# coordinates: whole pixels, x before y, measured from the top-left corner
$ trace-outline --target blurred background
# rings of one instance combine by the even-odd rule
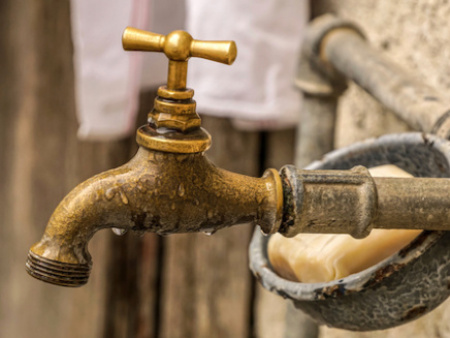
[[[109,231],[98,232],[89,245],[94,264],[88,285],[77,289],[57,287],[34,280],[25,273],[24,264],[29,247],[40,238],[50,215],[61,199],[77,184],[96,173],[120,165],[129,160],[136,150],[134,134],[111,141],[90,141],[77,139],[78,130],[71,18],[71,3],[67,0],[1,0],[0,9],[0,337],[284,337],[286,305],[284,300],[263,290],[249,273],[247,249],[254,225],[248,224],[221,231],[213,235],[174,235],[164,238],[150,233],[140,237],[130,233],[118,238]],[[429,84],[446,91],[450,90],[450,41],[449,28],[450,2],[442,0],[393,1],[345,0],[316,0],[311,2],[311,17],[330,12],[359,23],[374,46],[426,79]],[[295,143],[295,126],[276,131],[239,129],[230,118],[204,115],[203,126],[213,135],[213,145],[208,155],[219,167],[256,177],[269,167],[278,168],[294,161]],[[372,136],[410,130],[407,126],[352,83],[340,102],[336,130],[335,147],[341,147]],[[450,305],[448,301],[432,313],[419,320],[395,329],[372,333],[356,333],[320,328],[314,336],[324,337],[450,337]],[[149,9],[155,32],[166,34],[172,30],[182,28],[186,11],[182,0],[154,1]],[[144,63],[144,74],[149,74],[140,91],[136,126],[144,124],[159,85],[165,80],[165,58],[145,55],[159,65],[149,69],[148,62]],[[303,333],[295,331],[297,338]]]

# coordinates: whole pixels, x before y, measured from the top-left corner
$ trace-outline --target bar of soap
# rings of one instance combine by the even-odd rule
[[[335,234],[300,234],[292,238],[287,238],[278,233],[270,237],[268,248],[268,254],[270,262],[278,275],[289,280],[310,283],[326,282],[339,279],[361,271],[383,260],[403,248],[421,233],[421,230],[394,230],[374,229],[368,236],[362,239],[355,239],[349,235]],[[385,165],[369,169],[372,176],[379,177],[412,177],[412,175],[393,165]]]

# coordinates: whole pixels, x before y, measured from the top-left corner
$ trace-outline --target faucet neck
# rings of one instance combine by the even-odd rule
[[[199,116],[196,112],[196,102],[192,99],[193,91],[182,91],[181,94],[187,94],[185,98],[179,99],[171,97],[166,97],[170,95],[165,95],[168,90],[164,87],[160,88],[158,92],[159,95],[155,98],[153,110],[149,113],[148,122],[156,128],[162,128],[174,130],[184,133],[199,128],[201,124],[201,120]],[[176,94],[177,91],[170,91]]]

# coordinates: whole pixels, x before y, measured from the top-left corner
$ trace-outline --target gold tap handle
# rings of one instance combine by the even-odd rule
[[[123,34],[122,40],[123,48],[128,51],[141,51],[164,52],[169,60],[169,70],[167,90],[186,90],[187,62],[190,57],[198,57],[230,65],[233,63],[237,55],[237,49],[234,41],[210,41],[194,40],[190,34],[184,31],[173,31],[166,36],[129,27],[127,27]]]
[[[143,51],[162,52],[164,47],[165,36],[160,34],[149,32],[134,28],[130,27],[127,27],[124,32],[122,38],[122,42],[124,50],[129,51]]]
[[[211,41],[193,40],[191,44],[191,56],[198,57],[218,62],[225,64],[230,65],[235,61],[237,54],[237,50],[236,45],[234,41]]]

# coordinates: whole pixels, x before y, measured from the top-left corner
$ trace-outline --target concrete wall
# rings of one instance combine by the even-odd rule
[[[450,2],[443,0],[419,0],[403,1],[381,0],[376,1],[362,0],[317,0],[312,2],[314,15],[332,12],[343,18],[350,19],[362,27],[372,45],[410,71],[415,72],[427,83],[444,92],[450,92],[450,20]],[[376,102],[366,93],[355,85],[351,85],[339,105],[336,146],[341,147],[368,137],[390,133],[407,131],[409,127]],[[394,329],[383,331],[364,333],[351,333],[344,331],[325,328],[321,328],[320,338],[356,337],[450,337],[450,300],[434,311],[421,319]]]

